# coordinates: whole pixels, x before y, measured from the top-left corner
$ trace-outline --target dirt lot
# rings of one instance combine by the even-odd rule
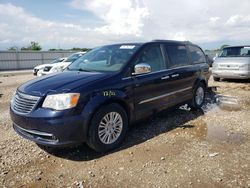
[[[12,94],[19,85],[32,78],[32,75],[10,75],[6,77],[0,76],[0,162],[0,187],[210,187],[250,187],[250,81],[241,82],[239,81],[209,82],[209,86],[218,86],[215,93],[209,92],[203,110],[199,112],[192,112],[185,108],[162,112],[130,128],[125,141],[121,147],[109,154],[97,154],[85,145],[74,148],[55,150],[48,149],[44,150],[40,148],[34,143],[23,139],[14,132],[8,112],[9,102]]]

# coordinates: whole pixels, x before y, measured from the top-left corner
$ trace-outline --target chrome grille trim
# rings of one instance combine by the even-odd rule
[[[14,97],[12,102],[11,107],[13,111],[19,114],[29,114],[34,108],[38,102],[40,98],[40,97],[29,95],[18,92],[17,92]]]

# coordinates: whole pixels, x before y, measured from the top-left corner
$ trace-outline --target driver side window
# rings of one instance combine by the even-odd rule
[[[161,45],[151,45],[146,47],[139,53],[138,57],[137,57],[134,65],[141,64],[139,63],[144,63],[150,65],[151,69],[151,72],[154,72],[159,71],[165,69],[166,69],[166,65],[164,61],[160,46]]]

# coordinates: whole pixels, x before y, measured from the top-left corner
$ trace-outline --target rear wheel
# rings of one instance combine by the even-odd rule
[[[125,111],[120,105],[116,104],[109,104],[111,105],[104,106],[99,109],[94,115],[90,124],[88,138],[87,142],[90,147],[96,151],[100,152],[104,152],[115,148],[122,142],[125,136],[127,130],[128,124],[128,120],[127,115]]]
[[[213,77],[214,81],[220,81],[220,78],[218,77]]]
[[[192,101],[190,104],[190,106],[191,108],[197,110],[195,109],[200,109],[204,103],[205,99],[205,85],[202,83],[198,83],[195,88],[193,92],[193,96]]]

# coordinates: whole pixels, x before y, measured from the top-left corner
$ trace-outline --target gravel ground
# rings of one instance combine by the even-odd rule
[[[214,82],[210,79],[209,86],[216,86],[217,91],[208,93],[206,101],[202,111],[196,112],[191,111],[185,107],[172,111],[164,111],[131,127],[122,146],[116,150],[106,154],[100,154],[93,151],[84,145],[73,148],[56,149],[40,148],[34,143],[26,140],[17,135],[13,130],[8,111],[10,98],[17,86],[34,77],[30,75],[5,75],[0,77],[0,126],[1,130],[0,143],[0,187],[145,187],[250,187],[250,87],[250,81],[232,81]]]

